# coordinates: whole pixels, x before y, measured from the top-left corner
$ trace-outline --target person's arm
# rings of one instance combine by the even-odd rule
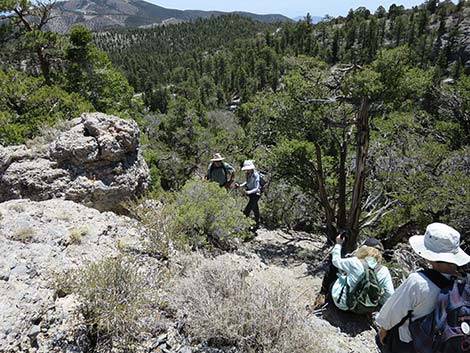
[[[344,258],[341,257],[342,244],[344,243],[344,238],[343,240],[339,234],[336,239],[336,244],[332,251],[332,263],[335,267],[344,272],[349,273],[358,271],[358,259],[354,257]],[[362,263],[361,266],[362,269]]]
[[[210,179],[210,175],[212,163],[210,163],[207,169],[207,173],[206,174],[205,179],[208,180]]]
[[[229,164],[227,162],[226,166],[227,174],[228,174],[228,178],[227,182],[225,186],[228,187],[230,187],[234,181],[236,173],[234,168]]]
[[[376,321],[381,330],[379,334],[382,342],[385,337],[386,332],[399,323],[416,305],[420,301],[423,294],[419,291],[415,280],[413,276],[418,274],[411,274],[397,289],[389,298],[385,303],[379,312],[376,318]],[[380,335],[381,331],[382,335]]]
[[[384,269],[382,270],[385,274],[384,278],[380,281],[380,286],[384,289],[384,293],[382,297],[380,299],[380,304],[383,305],[387,300],[394,292],[394,287],[392,279],[389,271],[387,267],[384,266]]]

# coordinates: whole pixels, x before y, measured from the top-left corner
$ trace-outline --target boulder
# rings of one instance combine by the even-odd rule
[[[102,210],[116,210],[120,202],[143,192],[149,184],[149,175],[148,168],[142,157],[139,141],[139,130],[135,122],[99,113],[86,113],[71,122],[72,127],[67,131],[61,132],[50,144],[30,147],[22,146],[0,147],[0,202],[15,199],[26,198],[37,201],[59,198],[75,201]]]

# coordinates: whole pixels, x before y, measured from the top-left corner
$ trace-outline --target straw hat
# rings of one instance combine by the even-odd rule
[[[409,239],[411,246],[416,253],[427,260],[434,261],[439,261],[456,264],[458,266],[462,266],[470,262],[470,256],[465,253],[460,247],[460,233],[450,226],[440,223],[432,223],[427,226],[425,234],[413,236]]]
[[[220,153],[216,153],[212,156],[214,157],[210,160],[212,162],[221,161],[225,159],[226,158],[222,157]]]
[[[256,169],[255,168],[253,160],[245,160],[241,169],[243,171],[252,170]]]

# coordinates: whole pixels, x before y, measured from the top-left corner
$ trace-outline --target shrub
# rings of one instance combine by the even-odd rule
[[[264,202],[261,203],[262,209],[262,215],[263,223],[270,228],[276,228],[281,227],[283,228],[304,230],[309,231],[314,229],[320,211],[316,202],[311,195],[304,192],[298,187],[275,179],[270,185],[269,191],[264,195]]]
[[[161,259],[168,259],[173,250],[173,244],[168,229],[170,220],[168,212],[165,212],[164,201],[152,199],[143,199],[145,200],[131,201],[123,205],[130,215],[139,221],[142,227],[142,233],[144,237],[143,245],[147,253],[154,255]]]
[[[172,290],[172,297],[181,316],[185,318],[187,333],[195,339],[220,348],[229,346],[234,347],[241,352],[291,352],[295,353],[312,352],[330,352],[323,336],[323,333],[308,323],[301,313],[300,308],[295,306],[295,301],[291,296],[288,288],[280,285],[273,286],[253,280],[248,274],[248,270],[234,263],[228,262],[220,257],[214,260],[202,260],[197,264],[193,262],[193,266],[187,274],[177,282],[176,286]]]
[[[95,263],[91,263],[80,269],[70,271],[65,274],[56,277],[55,286],[59,295],[72,294],[77,295],[81,304],[81,310],[91,333],[95,335],[98,347],[104,351],[110,351],[112,347],[133,351],[132,347],[136,345],[140,336],[156,329],[156,317],[154,309],[159,303],[157,293],[157,288],[159,284],[159,277],[139,272],[139,265],[131,258],[120,256],[116,258],[108,258]]]
[[[197,179],[192,179],[185,184],[181,191],[176,196],[175,200],[168,209],[172,218],[170,224],[169,230],[173,239],[181,246],[188,245],[192,248],[215,247],[222,249],[230,249],[236,246],[238,240],[249,236],[248,228],[253,222],[241,212],[243,206],[241,200],[227,193],[226,189],[218,186],[218,184]]]
[[[82,226],[78,228],[74,228],[69,231],[69,235],[68,244],[80,244],[82,240],[83,237],[89,234],[89,230],[86,226]]]
[[[91,110],[92,106],[88,102],[81,98],[75,93],[68,93],[57,86],[51,86],[45,85],[41,79],[28,76],[24,73],[19,71],[10,70],[10,71],[0,71],[0,87],[2,87],[2,93],[0,96],[0,145],[17,144],[24,143],[26,139],[37,136],[40,128],[44,126],[51,126],[60,121],[69,120],[77,116],[82,112]]]
[[[28,243],[33,241],[35,233],[35,229],[29,226],[23,226],[16,228],[14,232],[11,237],[12,240],[18,241],[24,243]]]

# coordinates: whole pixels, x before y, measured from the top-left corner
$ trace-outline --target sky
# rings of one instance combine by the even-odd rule
[[[216,10],[229,12],[232,11],[243,11],[261,14],[281,14],[293,18],[299,16],[305,16],[307,12],[314,16],[322,17],[326,15],[335,16],[346,16],[350,9],[355,9],[362,6],[367,8],[373,13],[381,4],[387,11],[391,4],[402,5],[406,8],[410,8],[416,5],[423,4],[425,0],[418,1],[410,0],[387,1],[383,0],[376,1],[372,0],[363,0],[361,1],[351,0],[253,0],[146,0],[146,1],[166,8],[186,10],[186,9],[197,10]]]

